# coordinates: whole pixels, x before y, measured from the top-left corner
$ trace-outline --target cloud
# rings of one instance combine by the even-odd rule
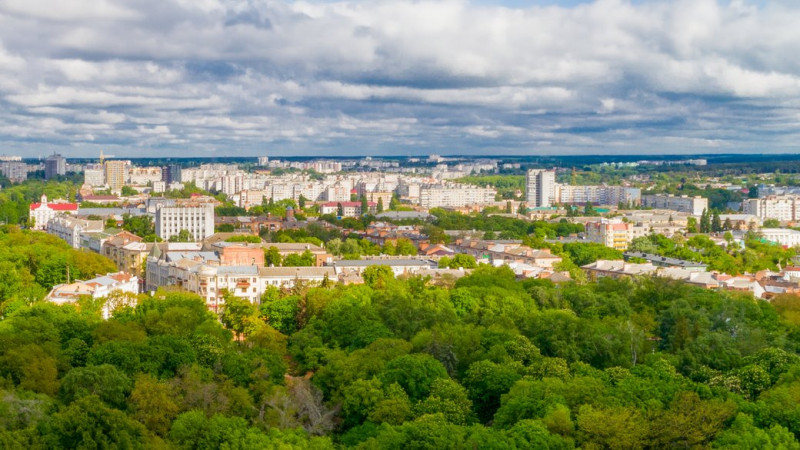
[[[507,6],[460,0],[309,1],[267,0],[12,0],[0,3],[0,143],[6,151],[38,156],[60,146],[67,155],[91,155],[106,147],[121,155],[164,155],[164,148],[206,154],[346,154],[598,152],[621,152],[794,151],[800,114],[800,61],[796,57],[800,8],[793,2],[682,0],[568,2],[568,7],[545,2]]]

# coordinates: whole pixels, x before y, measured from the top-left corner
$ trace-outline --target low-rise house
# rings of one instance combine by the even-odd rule
[[[76,281],[72,283],[56,285],[47,296],[46,300],[59,305],[76,303],[81,297],[106,298],[115,293],[136,295],[139,291],[139,281],[136,276],[123,272],[109,274],[85,281]],[[124,296],[120,296],[124,304],[118,304],[113,301],[106,301],[102,308],[102,315],[104,319],[108,319],[116,308],[127,305],[132,306],[135,300],[129,301]]]

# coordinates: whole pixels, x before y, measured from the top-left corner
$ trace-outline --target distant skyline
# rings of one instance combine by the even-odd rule
[[[69,158],[97,156],[102,151],[119,157],[256,156],[260,155],[331,156],[452,154],[507,155],[633,154],[800,153],[800,2],[785,0],[679,0],[671,1],[581,0],[305,1],[255,0],[7,0],[0,2],[0,153],[36,157],[58,152]]]

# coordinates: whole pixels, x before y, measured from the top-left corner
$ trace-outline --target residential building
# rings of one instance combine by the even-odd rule
[[[432,185],[430,184],[421,186],[419,193],[419,203],[422,208],[429,209],[438,207],[447,208],[456,208],[474,205],[481,205],[494,203],[497,193],[496,189],[492,188],[486,188],[456,183],[445,183]],[[388,203],[384,205],[388,208]]]
[[[329,202],[323,203],[320,207],[320,214],[330,214],[339,215],[339,206],[342,206],[342,217],[360,217],[362,214],[362,202],[355,201],[349,201],[345,202]],[[375,214],[377,205],[375,202],[367,202],[368,208],[370,214]]]
[[[665,267],[678,268],[693,271],[707,271],[707,265],[700,262],[684,260],[666,257],[660,255],[650,254],[642,252],[627,252],[623,254],[626,261],[633,258],[643,259],[657,267]]]
[[[162,167],[133,167],[129,169],[128,178],[129,184],[143,186],[162,181]]]
[[[199,202],[182,202],[173,206],[163,205],[158,205],[155,214],[155,226],[157,236],[165,240],[169,240],[172,236],[176,236],[183,230],[187,230],[190,234],[193,240],[198,241],[202,240],[214,233],[214,205],[211,203]]]
[[[694,216],[701,216],[703,211],[709,211],[708,199],[700,196],[691,197],[687,196],[678,196],[662,194],[651,194],[649,195],[642,195],[642,206],[649,207],[656,209],[665,209],[688,213]]]
[[[331,262],[328,266],[334,268],[336,275],[349,275],[354,274],[360,276],[366,268],[377,266],[387,266],[391,269],[395,276],[408,275],[414,275],[423,270],[433,269],[438,267],[438,263],[432,260],[422,259],[372,259],[368,260],[338,260]]]
[[[110,189],[114,191],[119,191],[125,184],[128,178],[128,165],[127,161],[117,160],[111,160],[109,161],[105,161],[105,180]]]
[[[764,197],[752,199],[747,199],[742,202],[742,213],[752,215],[762,220],[772,219],[776,219],[780,221],[795,221],[800,220],[800,195],[787,194],[789,195],[769,195]]]
[[[328,267],[259,267],[254,265],[240,266],[215,266],[204,264],[188,269],[187,283],[183,288],[204,298],[209,309],[216,312],[224,302],[223,293],[227,292],[231,294],[257,304],[268,287],[275,287],[283,289],[291,289],[299,283],[321,284],[327,280],[335,283],[337,279],[335,269]]]
[[[562,204],[584,204],[589,203],[601,205],[639,205],[641,202],[641,189],[622,186],[590,185],[577,186],[557,184],[556,191],[555,202]]]
[[[70,304],[76,302],[83,297],[100,298],[106,298],[101,310],[103,319],[109,319],[115,310],[124,306],[136,306],[136,295],[139,291],[139,281],[137,277],[123,272],[111,273],[85,281],[76,281],[72,283],[55,285],[45,299],[58,305]]]
[[[59,154],[54,153],[54,154],[50,156],[45,159],[45,178],[49,180],[58,176],[62,176],[66,174],[66,159]]]
[[[84,171],[84,184],[94,187],[100,187],[106,185],[105,178],[105,170],[103,165],[97,164],[86,164]]]
[[[22,182],[27,179],[28,171],[28,166],[26,163],[19,161],[4,161],[0,163],[0,173],[12,182]]]
[[[786,247],[795,247],[800,246],[800,231],[791,229],[777,228],[762,228],[759,232],[763,239],[780,245]]]
[[[599,243],[612,248],[623,251],[626,250],[628,245],[632,238],[629,231],[629,224],[623,222],[617,219],[601,219],[594,222],[589,222],[585,224],[586,236],[589,241]]]
[[[90,220],[82,219],[65,214],[57,214],[47,222],[47,232],[60,238],[65,241],[73,248],[81,248],[81,235],[84,233],[92,233],[104,231],[104,221],[100,220]]]
[[[39,203],[32,203],[29,207],[29,220],[31,223],[31,228],[37,230],[45,230],[49,221],[58,214],[76,214],[78,210],[78,203],[68,203],[64,201],[56,201],[53,203],[48,203],[47,197],[43,193]]]
[[[547,207],[552,206],[556,200],[555,170],[532,169],[527,172],[526,179],[526,199],[529,207]]]

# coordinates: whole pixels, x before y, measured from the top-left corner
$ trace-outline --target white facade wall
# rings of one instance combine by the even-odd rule
[[[188,230],[196,242],[204,239],[214,233],[214,206],[210,203],[206,204],[167,206],[162,206],[156,210],[155,221],[156,234],[162,239],[167,240],[171,237],[179,234],[181,230]]]

